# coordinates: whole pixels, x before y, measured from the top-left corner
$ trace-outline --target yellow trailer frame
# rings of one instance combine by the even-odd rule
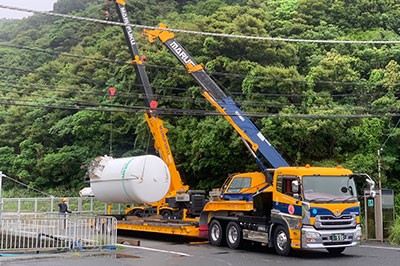
[[[122,230],[127,230],[145,232],[158,233],[176,235],[195,237],[199,237],[199,227],[194,225],[189,224],[169,223],[152,222],[148,221],[139,220],[135,221],[117,221],[117,229]]]

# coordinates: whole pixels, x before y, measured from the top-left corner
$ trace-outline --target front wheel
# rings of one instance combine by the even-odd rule
[[[287,256],[290,254],[291,250],[291,245],[290,236],[288,231],[284,226],[280,225],[278,225],[274,231],[273,241],[274,243],[274,247],[278,255]]]
[[[330,254],[334,255],[338,255],[342,253],[345,249],[345,247],[340,247],[338,248],[327,248],[327,250]]]
[[[217,246],[221,246],[223,243],[224,236],[223,235],[223,229],[220,222],[217,220],[213,220],[209,225],[208,231],[209,233],[209,240],[211,245]]]
[[[233,249],[240,249],[243,243],[242,235],[242,231],[238,223],[234,222],[229,222],[226,229],[226,240],[229,247]]]

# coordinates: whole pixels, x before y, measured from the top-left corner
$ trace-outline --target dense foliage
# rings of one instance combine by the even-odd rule
[[[399,158],[400,130],[395,128],[398,118],[389,115],[399,111],[400,47],[395,45],[294,43],[211,37],[178,33],[176,37],[197,60],[204,63],[213,77],[248,113],[279,114],[252,119],[287,161],[292,165],[345,166],[356,172],[365,172],[377,179],[377,151],[383,143],[382,166],[383,186],[400,192],[400,169]],[[144,106],[143,98],[132,65],[86,58],[95,57],[128,62],[130,56],[122,30],[118,27],[34,14],[25,20],[0,20],[0,169],[9,175],[38,188],[70,187],[75,190],[84,186],[85,165],[97,156],[107,154],[117,157],[154,153],[151,137],[142,112],[134,113],[97,111],[43,107],[50,106],[79,107],[89,103],[135,106]],[[176,0],[126,0],[131,23],[154,26],[162,22],[173,28],[219,33],[304,39],[341,40],[400,40],[400,1],[336,0],[198,0],[194,1]],[[229,173],[258,170],[256,165],[236,133],[223,117],[163,115],[173,153],[184,181],[192,187],[209,189],[220,185]],[[159,43],[152,45],[140,37],[139,29],[135,34],[147,57],[147,70],[161,108],[214,109],[202,99],[201,90],[168,51]],[[100,19],[105,19],[105,0],[58,0],[53,11]],[[380,114],[384,117],[356,118],[335,115]],[[111,101],[108,96],[108,87],[115,87],[118,93]],[[114,6],[110,6],[110,20],[118,21]],[[67,52],[83,57],[71,57],[59,52]],[[295,116],[302,114],[316,115],[312,118]],[[396,203],[400,207],[400,197],[396,196]],[[14,185],[6,183],[6,189]]]

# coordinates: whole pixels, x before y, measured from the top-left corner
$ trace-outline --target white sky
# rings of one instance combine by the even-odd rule
[[[35,10],[45,11],[49,11],[53,10],[53,4],[58,0],[0,0],[0,4],[9,6],[25,8]],[[10,10],[8,9],[0,8],[0,19],[5,18],[11,18],[15,19],[16,18],[18,19],[32,15],[32,13],[23,12]]]

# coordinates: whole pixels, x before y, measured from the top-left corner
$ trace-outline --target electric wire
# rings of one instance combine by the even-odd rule
[[[142,106],[128,106],[104,104],[99,104],[91,103],[90,106],[80,105],[70,106],[72,105],[57,105],[25,103],[18,103],[9,99],[3,99],[3,102],[0,97],[0,105],[18,106],[39,108],[58,109],[71,110],[84,111],[82,110],[101,112],[115,112],[136,113],[140,111],[149,111],[150,108]],[[297,114],[263,113],[244,113],[244,115],[248,117],[263,118],[267,117],[270,118],[303,118],[320,119],[343,118],[363,118],[386,117],[400,117],[400,112],[394,112],[390,113],[386,113],[378,114],[380,113],[362,114]],[[161,114],[177,116],[231,116],[229,117],[238,116],[238,114],[232,113],[222,114],[217,112],[195,109],[185,109],[163,108],[157,108],[157,113]],[[113,107],[111,108],[95,108],[93,107]],[[16,100],[20,102],[24,100]]]
[[[333,85],[356,86],[358,85],[363,86],[391,86],[395,87],[400,86],[400,83],[392,83],[392,84],[377,82],[374,83],[370,82],[350,82],[336,81],[314,80],[293,79],[285,78],[270,78],[263,76],[255,76],[251,75],[239,74],[220,72],[206,72],[210,75],[215,76],[234,77],[244,79],[257,79],[280,82],[289,82],[309,84],[329,84]],[[100,57],[95,57],[87,56],[56,51],[47,49],[43,49],[35,47],[31,47],[16,45],[0,43],[0,47],[4,47],[27,50],[36,52],[40,52],[71,57],[104,62],[117,64],[124,65],[133,65],[136,63]],[[187,69],[180,67],[176,67],[164,66],[145,63],[145,67],[179,71],[183,72],[187,72]],[[335,95],[331,97],[345,97],[340,95]],[[355,93],[354,96],[358,96]],[[301,97],[307,97],[306,95]]]
[[[339,40],[321,40],[301,39],[279,38],[270,37],[254,36],[250,36],[234,34],[228,34],[208,32],[185,30],[169,28],[167,29],[156,27],[130,23],[130,24],[92,18],[69,15],[46,11],[42,11],[24,8],[16,7],[0,4],[0,8],[11,10],[45,15],[83,21],[123,27],[126,26],[130,26],[134,28],[144,29],[159,30],[168,31],[178,33],[194,34],[198,35],[207,36],[229,38],[270,41],[283,42],[315,43],[328,44],[400,44],[400,41],[361,41]]]
[[[34,191],[50,197],[51,197],[53,196],[45,192],[39,190],[28,185],[27,185],[24,183],[16,179],[10,177],[4,174],[3,173],[3,177],[4,177],[14,182],[26,187],[27,188]]]
[[[399,125],[400,124],[400,120],[399,118],[396,124],[389,135],[388,136],[380,147],[379,149],[382,150],[383,150],[383,149],[387,142],[392,136]]]
[[[258,102],[234,101],[238,104],[245,107],[270,108],[292,108],[290,109],[318,108],[318,110],[330,110],[335,107],[342,107],[347,110],[358,111],[365,111],[373,109],[376,111],[377,107],[372,105],[363,105],[359,104],[356,106],[350,106],[326,104],[322,104],[304,105],[300,103],[274,103]],[[57,100],[62,100],[82,104],[88,103],[93,104],[98,104],[92,102],[79,100],[68,98],[53,96],[42,95],[38,90],[42,91],[59,92],[63,92],[70,93],[70,90],[56,90],[30,86],[28,87],[23,87],[12,85],[10,86],[14,88],[25,89],[27,88],[36,90],[33,92],[29,92],[16,90],[4,89],[0,89],[0,91],[7,93],[14,93],[20,95],[30,95],[28,96]],[[168,96],[155,94],[151,95],[145,95],[137,93],[121,93],[123,94],[116,93],[114,97],[118,97],[131,99],[135,98],[142,99],[148,99],[153,98],[168,102],[183,102],[188,103],[188,102],[196,104],[208,103],[207,99],[198,99],[186,97],[174,96]],[[82,92],[87,95],[104,96],[108,93],[103,91],[96,91],[92,92]]]
[[[83,77],[67,75],[54,74],[50,74],[33,70],[29,70],[15,67],[12,67],[0,66],[0,69],[5,69],[10,70],[23,72],[27,73],[40,74],[49,77],[59,77],[72,79],[83,80],[90,82],[91,82],[94,84],[101,84],[97,81],[94,81],[94,80]]]
[[[261,96],[266,97],[299,97],[303,98],[308,97],[320,97],[325,98],[334,97],[332,98],[341,97],[357,97],[364,96],[362,97],[373,96],[379,96],[387,94],[387,92],[368,93],[358,94],[354,93],[344,94],[337,94],[327,95],[325,92],[313,94],[288,94],[270,93],[254,92],[252,97],[257,97]],[[0,66],[0,69],[16,70],[21,71],[27,73],[31,73],[42,74],[49,77],[62,77],[76,79],[81,80],[81,79],[90,81],[91,83],[104,85],[104,82],[96,81],[92,79],[88,79],[84,77],[77,77],[55,74],[51,74],[43,72],[38,72],[33,70],[10,67]],[[151,85],[155,89],[161,89],[182,91],[186,91],[189,89],[182,88],[163,86],[155,85]],[[229,92],[233,95],[246,97],[248,95],[244,93],[236,92]],[[371,85],[400,86],[400,83],[392,84],[385,84],[379,83],[377,84],[368,84]],[[143,85],[134,83],[133,86],[138,87],[143,87]],[[5,81],[10,82],[10,80],[0,79],[0,81]],[[399,95],[400,92],[394,92],[394,95]],[[365,84],[361,83],[357,85],[367,85]],[[327,83],[327,81],[322,81],[322,83]],[[332,83],[340,84],[336,82],[328,82]],[[294,81],[292,80],[285,80],[288,81]]]

